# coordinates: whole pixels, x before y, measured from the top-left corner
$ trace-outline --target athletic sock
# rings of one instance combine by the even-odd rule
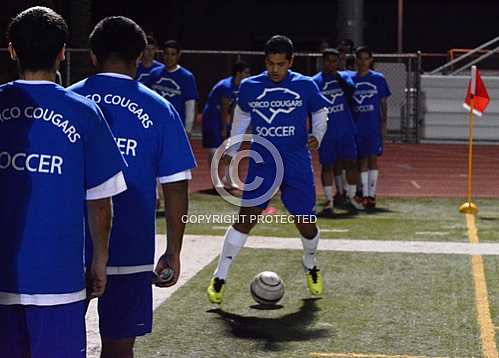
[[[371,197],[375,197],[376,195],[377,182],[378,178],[379,171],[377,170],[369,170],[368,175],[368,196]]]
[[[241,249],[244,245],[249,235],[241,233],[230,226],[227,230],[225,236],[221,256],[220,254],[218,265],[214,273],[214,276],[225,280],[228,275],[229,270],[232,263],[235,258],[239,253]]]
[[[365,171],[361,172],[362,193],[362,195],[365,197],[369,196],[369,180],[368,182],[369,175],[368,171]]]
[[[313,239],[307,239],[303,237],[301,237],[304,252],[303,259],[303,263],[306,269],[312,269],[315,265],[316,267],[316,254],[317,248],[319,241],[320,236],[320,232],[319,229],[316,235]]]

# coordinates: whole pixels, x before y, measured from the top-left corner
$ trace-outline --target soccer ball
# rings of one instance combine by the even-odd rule
[[[256,302],[265,305],[274,305],[283,297],[284,293],[284,283],[276,273],[268,271],[264,271],[256,275],[252,281],[250,285],[250,291],[253,298]]]

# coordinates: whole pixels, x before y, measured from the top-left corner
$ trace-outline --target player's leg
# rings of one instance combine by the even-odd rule
[[[102,348],[100,358],[113,358],[117,357],[124,358],[133,358],[133,350],[135,342],[135,337],[131,338],[119,339],[108,339],[101,336]]]
[[[346,202],[351,209],[356,210],[364,210],[363,200],[362,197],[356,195],[357,185],[359,182],[359,165],[357,161],[358,154],[358,150],[354,128],[353,127],[348,130],[347,129],[341,139],[341,144],[338,155],[341,159],[344,168],[346,173],[345,178],[345,182]]]
[[[99,298],[98,307],[100,332],[102,343],[102,349],[101,358],[107,358],[122,357],[129,358],[133,357],[133,349],[136,337],[146,335],[152,331],[152,318],[153,314],[152,303],[152,299],[151,272],[141,272],[132,274],[118,275],[108,275],[108,280],[106,290],[103,296]]]
[[[369,202],[368,204],[370,208],[375,208],[376,204],[376,193],[379,171],[378,166],[377,155],[371,155],[368,159],[368,169],[369,167],[368,176],[368,198]]]
[[[317,247],[320,235],[319,230],[315,223],[315,187],[313,177],[313,173],[311,168],[306,162],[303,167],[297,168],[289,175],[285,179],[281,187],[281,198],[285,207],[294,217],[295,226],[299,232],[304,251],[303,258],[303,264],[305,272],[307,284],[309,291],[312,295],[320,295],[323,291],[323,281],[316,260]]]
[[[60,357],[61,358],[81,358],[86,357],[86,340],[85,315],[86,301],[78,301],[80,302],[51,306],[26,306],[25,311],[25,319],[29,340],[30,358]]]
[[[225,234],[222,248],[217,267],[214,273],[207,290],[208,298],[210,302],[219,304],[223,302],[224,287],[231,265],[244,245],[252,228],[256,225],[258,216],[261,215],[265,207],[241,207],[238,216],[238,222],[229,227]]]
[[[25,306],[19,305],[0,305],[0,357],[24,358],[29,356],[29,334],[26,326],[25,313]]]
[[[319,214],[322,216],[328,216],[332,214],[334,206],[333,189],[333,178],[334,174],[333,171],[334,165],[336,160],[334,150],[334,143],[333,139],[331,135],[326,135],[323,139],[318,151],[319,157],[319,161],[321,165],[321,179],[326,200],[323,211]]]
[[[345,182],[343,178],[343,171],[344,165],[337,152],[335,156],[337,159],[334,166],[334,170],[335,180],[334,178],[336,189],[336,193],[334,197],[334,201],[335,205],[343,205],[345,200],[345,190],[346,192]]]
[[[215,153],[217,148],[206,148],[207,156],[208,167],[211,173],[211,167]],[[220,171],[221,170],[217,169],[217,174],[214,179],[214,182],[212,183],[215,188],[219,187],[223,187],[223,181],[221,180],[222,176],[220,175]],[[224,164],[224,168],[225,170],[225,166]]]
[[[325,197],[326,197],[326,201],[324,205],[324,209],[321,215],[331,214],[334,206],[333,189],[333,165],[325,164],[327,165],[321,165],[321,179]]]

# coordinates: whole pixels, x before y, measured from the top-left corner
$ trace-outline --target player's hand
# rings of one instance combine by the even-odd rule
[[[168,253],[164,253],[160,258],[158,262],[154,271],[155,275],[154,284],[158,287],[169,287],[174,285],[178,280],[180,273],[181,269],[180,256]],[[171,278],[167,280],[161,280],[161,276],[164,271],[169,269],[173,270],[173,274]]]
[[[88,299],[90,299],[102,296],[105,290],[107,281],[107,275],[106,271],[107,263],[107,259],[98,259],[93,258],[91,266],[89,272],[87,272],[87,285]]]
[[[314,136],[309,136],[308,141],[308,145],[310,149],[314,150],[318,149],[319,145],[318,139]]]

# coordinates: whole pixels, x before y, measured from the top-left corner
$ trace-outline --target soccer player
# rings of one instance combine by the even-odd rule
[[[230,132],[231,121],[234,104],[239,88],[241,81],[250,75],[250,69],[248,65],[241,61],[237,61],[232,68],[232,75],[219,81],[212,89],[208,96],[207,102],[203,110],[202,131],[202,135],[203,147],[208,151],[208,164],[211,168],[211,163],[216,150],[227,137]],[[226,173],[225,180],[230,187],[230,179]],[[223,183],[215,183],[215,186],[223,186]],[[227,167],[224,172],[227,173]]]
[[[319,157],[321,165],[321,178],[327,202],[322,215],[328,215],[333,213],[333,167],[337,192],[335,198],[342,197],[345,190],[346,192],[347,203],[357,210],[364,210],[361,198],[355,197],[356,185],[358,180],[356,131],[351,112],[351,102],[354,85],[348,75],[338,71],[340,55],[336,49],[325,49],[323,53],[323,70],[314,76],[313,79],[325,97],[333,103],[328,107],[329,115],[328,128],[319,148]],[[346,171],[346,183],[343,183],[342,171],[344,167]]]
[[[165,67],[161,62],[155,60],[157,49],[157,44],[155,40],[152,36],[147,36],[147,45],[143,53],[140,63],[138,64],[135,79],[140,82],[145,83],[148,76],[149,78],[151,72],[155,69]]]
[[[163,49],[163,59],[165,67],[157,68],[151,72],[151,76],[144,83],[157,92],[163,97],[172,103],[179,114],[188,135],[190,136],[195,119],[196,109],[196,102],[198,94],[195,76],[190,71],[179,65],[181,54],[181,48],[178,42],[171,40],[165,42]]]
[[[296,226],[300,234],[304,250],[303,263],[309,292],[313,295],[321,295],[323,291],[323,279],[316,262],[316,252],[319,239],[319,230],[313,220],[300,220],[300,218],[314,216],[315,200],[315,189],[312,170],[310,149],[317,149],[327,128],[327,107],[331,104],[319,91],[312,79],[290,70],[293,63],[293,44],[289,38],[276,34],[265,44],[265,64],[267,71],[244,80],[241,84],[232,126],[231,137],[245,133],[249,125],[255,137],[259,136],[271,142],[279,152],[284,166],[283,180],[280,186],[282,200],[289,213],[294,216]],[[243,205],[239,212],[239,221],[227,229],[217,268],[207,290],[209,300],[213,303],[222,303],[225,283],[231,263],[245,243],[249,233],[256,223],[252,218],[261,214],[268,204],[270,197],[266,198],[264,194],[276,176],[276,164],[266,150],[262,150],[253,142],[251,148],[262,156],[261,161],[250,161],[245,186],[252,185],[258,177],[264,183],[253,190],[244,189],[243,194]],[[312,112],[312,134],[308,137],[307,118]],[[251,201],[264,196],[267,200],[263,204],[251,206]],[[228,151],[228,161],[235,153],[237,146],[231,145]]]
[[[376,191],[378,176],[378,167],[377,158],[383,154],[383,142],[386,134],[387,118],[387,99],[391,94],[387,83],[383,75],[377,71],[370,70],[373,60],[373,55],[371,49],[367,47],[359,47],[356,51],[356,58],[357,72],[352,74],[352,79],[355,84],[355,90],[353,94],[353,113],[357,128],[360,171],[364,206],[367,208],[375,208],[376,204]]]
[[[36,357],[55,357],[70,358],[86,356],[85,299],[102,295],[106,285],[107,243],[110,231],[112,211],[110,197],[127,189],[122,171],[125,164],[101,112],[94,103],[54,83],[57,69],[65,57],[65,45],[68,29],[62,17],[50,9],[42,7],[33,7],[22,12],[13,19],[8,28],[9,50],[11,58],[17,62],[20,79],[0,86],[0,228],[0,356],[13,358]],[[88,212],[88,224],[93,240],[93,258],[88,270],[89,285],[86,290],[83,255],[84,243],[84,211],[86,205]]]
[[[113,229],[110,240],[107,292],[99,299],[98,307],[102,345],[102,357],[132,357],[135,337],[150,333],[152,328],[152,294],[151,279],[154,261],[155,239],[155,185],[158,178],[166,198],[167,249],[158,262],[155,271],[159,275],[166,267],[174,270],[174,278],[167,282],[158,282],[159,286],[172,286],[180,275],[180,253],[185,225],[180,218],[187,213],[188,197],[188,181],[195,162],[189,142],[177,113],[171,104],[153,91],[133,79],[136,69],[135,65],[146,45],[146,35],[136,23],[126,17],[108,17],[99,22],[90,35],[91,61],[96,67],[98,73],[72,86],[72,90],[93,100],[99,105],[109,122],[117,143],[128,164],[124,172],[130,190],[113,199],[114,209]]]

